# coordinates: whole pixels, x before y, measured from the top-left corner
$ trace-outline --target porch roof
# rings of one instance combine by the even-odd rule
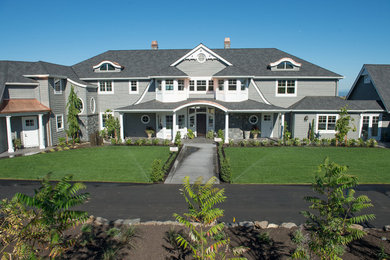
[[[215,107],[220,109],[226,112],[263,112],[267,111],[272,112],[287,112],[287,109],[259,102],[252,100],[248,100],[240,102],[226,102],[220,101],[213,99],[188,99],[184,101],[167,103],[166,103],[155,100],[153,100],[134,105],[132,105],[115,109],[115,111],[120,112],[155,112],[162,111],[173,112],[181,109],[187,107],[194,105],[206,105]]]
[[[36,99],[10,99],[8,100],[4,100],[0,107],[0,114],[8,114],[21,113],[34,112],[32,113],[41,112],[49,112],[50,110],[51,109],[42,104]]]

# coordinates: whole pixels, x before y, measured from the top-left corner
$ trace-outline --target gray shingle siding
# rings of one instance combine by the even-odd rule
[[[181,70],[189,76],[193,77],[202,76],[210,76],[210,77],[220,71],[226,67],[223,63],[217,60],[207,60],[203,63],[199,63],[198,61],[194,60],[185,60],[177,65],[177,68]]]
[[[366,84],[364,82],[364,76],[361,76],[358,80],[353,90],[350,94],[348,99],[353,100],[380,100],[380,98],[372,83]]]
[[[52,133],[52,142],[54,145],[58,144],[59,140],[59,138],[63,138],[67,136],[65,130],[67,127],[66,104],[66,94],[68,90],[69,84],[66,84],[66,80],[62,80],[62,84],[63,88],[62,90],[62,94],[54,94],[54,79],[50,77],[49,82],[49,90],[48,88],[49,95],[50,107],[52,111],[50,122],[51,129]],[[62,130],[57,131],[56,119],[55,115],[60,115],[62,114],[63,115],[63,119],[64,129]]]
[[[251,80],[248,87],[248,96],[249,98],[258,102],[264,103],[264,101],[261,97],[257,90],[256,91],[256,86],[253,85]],[[259,90],[260,92],[260,89]]]
[[[4,93],[4,99],[30,99],[37,98],[36,93],[37,86],[25,86],[19,85],[21,86],[16,86],[12,85],[14,86],[7,86]]]

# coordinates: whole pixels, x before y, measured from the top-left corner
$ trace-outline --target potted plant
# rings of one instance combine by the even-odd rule
[[[155,132],[156,131],[152,128],[148,127],[149,128],[146,128],[145,132],[147,135],[149,140],[150,139],[151,139],[153,135]]]
[[[251,131],[250,131],[253,137],[253,139],[257,139],[258,135],[262,132],[256,127],[257,126],[253,127]]]
[[[13,139],[13,145],[15,150],[17,150],[21,149],[21,139],[17,138]]]

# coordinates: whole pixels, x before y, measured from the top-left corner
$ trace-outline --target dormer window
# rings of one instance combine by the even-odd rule
[[[123,66],[122,66],[116,62],[108,61],[103,61],[98,64],[94,66],[93,67],[94,71],[97,72],[120,72],[123,68]]]
[[[301,63],[299,63],[290,58],[283,58],[275,62],[269,64],[270,69],[274,71],[279,71],[290,70],[297,71],[300,69],[301,65]]]

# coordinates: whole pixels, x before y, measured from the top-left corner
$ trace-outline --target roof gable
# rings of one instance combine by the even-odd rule
[[[232,64],[213,51],[202,44],[199,44],[199,45],[183,56],[170,65],[171,66],[175,66],[184,60],[199,60],[197,61],[202,62],[200,59],[200,55],[203,54],[205,60],[212,59],[217,59],[229,66],[232,66]]]

